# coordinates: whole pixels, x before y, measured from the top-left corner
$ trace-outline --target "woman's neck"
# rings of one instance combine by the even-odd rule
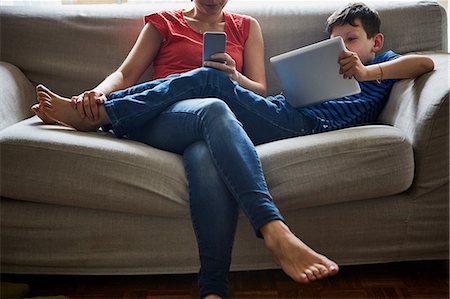
[[[190,10],[183,13],[186,20],[190,24],[192,28],[202,33],[206,31],[224,31],[224,15],[223,11],[213,15],[209,14],[200,13],[195,7]]]

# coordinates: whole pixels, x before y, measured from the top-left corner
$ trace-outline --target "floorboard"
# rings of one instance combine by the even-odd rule
[[[295,283],[280,270],[252,271],[234,272],[230,273],[230,298],[305,298],[338,299],[393,298],[416,299],[449,299],[449,261],[421,261],[419,262],[409,262],[371,265],[343,266],[337,276],[306,285]],[[22,275],[2,274],[1,281],[26,283],[30,286],[31,292],[27,297],[40,296],[64,295],[72,299],[80,298],[119,298],[123,299],[134,298],[170,299],[197,298],[198,294],[196,275],[192,274],[168,275],[120,276],[66,276]]]

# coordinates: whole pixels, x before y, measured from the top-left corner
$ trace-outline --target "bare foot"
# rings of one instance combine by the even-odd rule
[[[34,104],[31,108],[31,109],[45,124],[54,125],[59,123],[55,121],[45,114],[40,105],[41,104]]]
[[[72,109],[71,100],[60,96],[54,93],[44,86],[39,84],[36,89],[37,93],[37,98],[43,112],[50,118],[64,125],[72,127],[80,131],[97,131],[99,127],[108,123],[105,119],[106,114],[102,115],[105,116],[98,121],[90,121],[89,119],[81,117],[77,110]]]
[[[285,273],[297,282],[306,283],[333,275],[337,274],[339,268],[336,263],[330,260],[326,257],[314,251],[294,235],[284,223],[278,220],[270,222],[264,226],[261,230],[264,237],[266,247],[271,251],[274,259],[282,268]]]

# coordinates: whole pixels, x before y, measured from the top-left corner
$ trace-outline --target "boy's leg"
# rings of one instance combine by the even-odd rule
[[[180,75],[176,74],[175,74],[164,78],[158,79],[146,82],[130,87],[126,89],[113,92],[107,96],[107,99],[110,100],[115,99],[122,98],[129,95],[140,93],[146,90],[151,89],[160,84],[166,81],[171,78],[174,78]]]
[[[168,78],[153,88],[105,102],[105,107],[112,124],[114,131],[118,136],[127,135],[128,131],[150,121],[171,105],[182,100],[197,98],[214,97],[226,102],[237,117],[244,125],[252,140],[258,144],[277,139],[311,133],[312,121],[285,103],[273,97],[267,99],[241,87],[234,82],[223,72],[210,68],[200,68],[192,71]],[[268,133],[264,130],[259,130],[261,123],[269,123],[271,128],[277,129]]]
[[[37,100],[39,101],[39,105],[38,109],[47,117],[53,121],[59,123],[69,126],[81,131],[97,131],[99,127],[110,123],[107,113],[103,105],[99,105],[99,111],[100,119],[96,121],[92,121],[87,118],[81,118],[77,110],[72,108],[71,100],[58,95],[54,93],[44,86],[39,84],[36,88],[37,94]]]
[[[219,98],[227,104],[243,124],[245,129],[254,143],[258,144],[278,139],[313,133],[315,125],[314,121],[305,117],[299,112],[283,101],[276,98],[264,98],[241,87],[229,79],[227,75],[220,71],[209,68],[200,68],[183,74],[171,76],[162,80],[157,85],[149,83],[136,87],[136,91],[143,91],[130,94],[126,91],[124,97],[111,99],[99,107],[100,113],[106,114],[101,125],[110,121],[117,136],[126,135],[135,128],[149,122],[172,104],[185,99],[196,98],[214,97]],[[52,118],[81,130],[91,130],[98,128],[98,123],[93,124],[85,120],[81,122],[73,112],[68,109],[67,105],[58,105],[62,101],[55,100],[53,96],[46,102],[55,102],[53,109],[48,113]],[[270,130],[261,129],[261,125],[266,125]]]

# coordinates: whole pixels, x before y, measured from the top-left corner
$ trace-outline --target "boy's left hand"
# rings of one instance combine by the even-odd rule
[[[340,70],[340,74],[343,74],[344,78],[349,79],[353,77],[360,82],[365,80],[368,74],[368,72],[366,68],[361,61],[356,53],[346,50],[344,50],[339,57]]]

